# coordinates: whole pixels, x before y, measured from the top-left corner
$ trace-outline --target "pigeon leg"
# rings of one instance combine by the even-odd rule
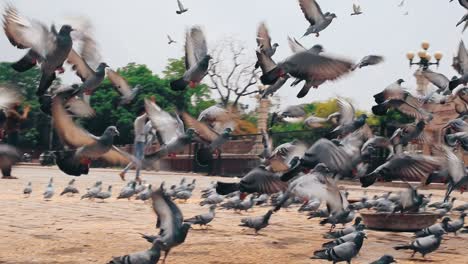
[[[168,251],[165,251],[164,257],[162,263],[165,264],[166,259],[170,251],[170,249],[166,250]]]
[[[415,258],[414,257],[416,253],[416,252],[415,250],[411,256],[411,258]]]
[[[318,31],[316,34],[316,37],[319,37],[320,35]]]

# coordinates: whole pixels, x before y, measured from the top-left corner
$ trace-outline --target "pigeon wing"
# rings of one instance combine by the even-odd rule
[[[299,4],[302,11],[305,17],[309,22],[311,25],[320,24],[324,21],[324,16],[320,7],[316,1],[314,0],[299,0]]]

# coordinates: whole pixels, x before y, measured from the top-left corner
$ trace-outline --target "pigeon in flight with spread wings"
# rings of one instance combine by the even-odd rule
[[[304,37],[311,34],[316,34],[317,38],[319,36],[320,32],[327,28],[332,22],[334,18],[338,17],[333,13],[328,12],[324,13],[322,11],[316,0],[299,0],[299,4],[302,11],[305,17],[309,21],[310,25],[303,36]]]

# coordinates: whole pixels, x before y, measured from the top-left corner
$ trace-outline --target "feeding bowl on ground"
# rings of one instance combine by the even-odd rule
[[[389,213],[368,212],[364,213],[360,213],[367,228],[375,230],[383,231],[406,232],[414,232],[428,227],[432,225],[438,220],[438,215],[426,212],[422,213],[397,213],[393,214]]]

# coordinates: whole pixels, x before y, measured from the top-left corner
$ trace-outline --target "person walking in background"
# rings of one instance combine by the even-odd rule
[[[18,141],[21,122],[22,123],[27,120],[30,110],[30,106],[28,105],[25,106],[21,115],[20,112],[21,103],[17,103],[6,112],[6,120],[4,128],[3,137],[3,142],[10,145],[17,147],[18,145]],[[2,169],[2,179],[16,179],[18,178],[11,175],[12,167],[10,166]]]

